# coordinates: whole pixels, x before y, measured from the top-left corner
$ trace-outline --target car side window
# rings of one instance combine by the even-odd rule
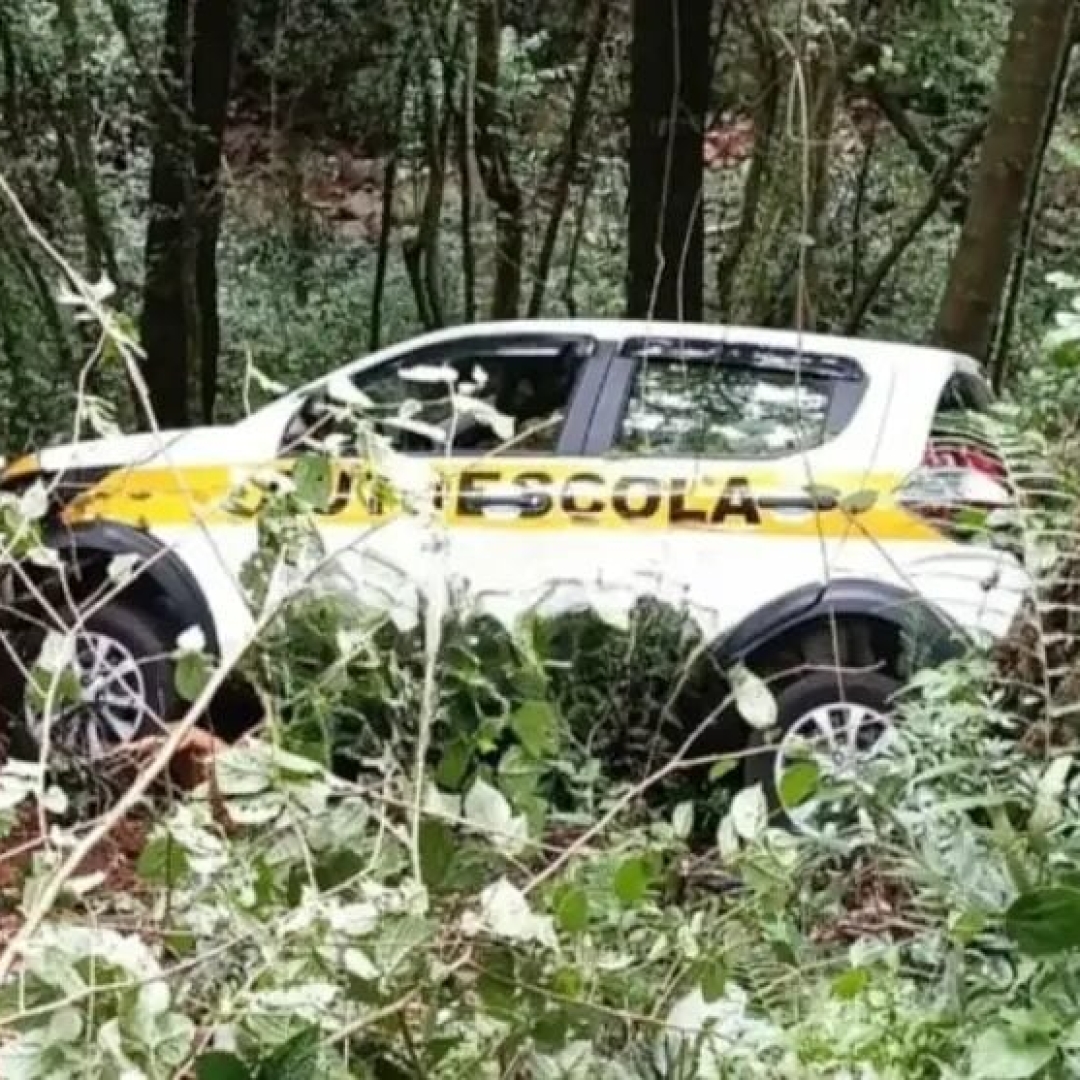
[[[322,408],[322,416],[307,434],[338,434],[347,444],[343,451],[350,452],[359,417],[371,422],[375,430],[401,453],[483,455],[500,453],[552,454],[557,448],[578,377],[588,354],[576,344],[562,342],[515,345],[489,342],[443,349],[432,348],[353,375],[345,387],[331,385],[330,395],[337,407]],[[344,416],[340,404],[348,404],[350,413]]]
[[[814,448],[837,432],[837,419],[847,422],[837,411],[838,395],[850,396],[850,386],[841,391],[840,384],[859,378],[853,369],[845,370],[843,362],[821,357],[811,359],[786,351],[753,346],[712,346],[710,356],[697,355],[686,359],[658,353],[641,358],[634,376],[625,415],[616,439],[616,453],[640,455],[749,458],[767,458]]]

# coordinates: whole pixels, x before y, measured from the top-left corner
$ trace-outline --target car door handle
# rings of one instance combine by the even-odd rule
[[[542,491],[525,491],[517,489],[501,491],[494,490],[471,492],[465,500],[470,513],[510,515],[518,516],[536,513],[543,510],[544,506],[548,504],[550,497]]]

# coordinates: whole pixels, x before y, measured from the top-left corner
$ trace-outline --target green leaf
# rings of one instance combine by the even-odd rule
[[[961,529],[975,533],[985,531],[989,521],[989,515],[987,511],[972,507],[966,507],[956,515],[955,522]]]
[[[806,802],[817,790],[821,777],[819,765],[811,761],[799,761],[787,768],[780,780],[779,793],[784,808],[792,809]]]
[[[840,501],[840,507],[845,513],[853,516],[868,512],[875,506],[878,500],[878,492],[868,489],[863,489],[844,496]]]
[[[722,758],[711,767],[709,773],[709,779],[712,781],[717,781],[722,779],[734,771],[739,766],[740,762],[738,758],[734,756]]]
[[[139,857],[137,864],[137,873],[144,881],[169,887],[174,886],[185,878],[190,868],[186,852],[175,840],[166,835],[157,837],[147,843]]]
[[[177,660],[174,677],[176,691],[182,699],[188,702],[194,702],[205,688],[210,678],[211,668],[207,657],[198,652],[183,652]]]
[[[320,1057],[319,1048],[319,1030],[314,1027],[308,1027],[273,1051],[261,1064],[256,1076],[256,1080],[309,1080],[319,1074]]]
[[[1055,1046],[1045,1032],[1003,1027],[994,1027],[986,1030],[977,1038],[972,1049],[971,1074],[973,1080],[1025,1080],[1036,1075],[1051,1061],[1055,1053]]]
[[[725,966],[719,960],[713,959],[704,964],[700,977],[700,987],[704,1001],[708,1004],[718,1000],[722,997],[728,981],[728,972]]]
[[[419,833],[419,846],[420,866],[424,884],[431,889],[437,890],[446,880],[454,858],[455,844],[453,831],[445,822],[427,819],[421,822]]]
[[[1066,886],[1050,886],[1032,890],[1021,895],[1008,909],[1005,916],[1005,930],[1023,952],[1033,956],[1048,956],[1061,952],[1080,948],[1080,889]]]
[[[651,877],[649,868],[644,858],[634,857],[623,862],[616,871],[613,880],[614,893],[623,905],[629,907],[636,906],[644,900],[648,892]]]
[[[560,894],[555,905],[555,917],[561,929],[568,933],[579,933],[585,930],[588,925],[589,917],[589,907],[587,895],[582,889],[575,887],[567,887]]]
[[[251,1073],[242,1060],[234,1054],[221,1051],[211,1051],[201,1054],[195,1063],[195,1080],[251,1080]]]
[[[472,747],[464,741],[459,739],[449,744],[445,749],[441,760],[436,771],[435,780],[439,787],[455,791],[459,788],[464,781],[472,760]]]
[[[549,703],[541,700],[531,700],[523,703],[510,718],[510,725],[526,752],[535,758],[542,758],[555,752],[558,747],[558,721],[555,711]]]
[[[970,908],[956,917],[950,928],[950,933],[953,940],[962,945],[971,944],[986,928],[988,920],[982,912]]]
[[[329,459],[320,455],[304,455],[297,460],[293,471],[292,478],[296,486],[296,494],[301,501],[318,510],[325,510],[329,504],[332,492],[332,472]]]
[[[516,960],[510,949],[496,948],[488,952],[476,986],[485,1008],[497,1017],[509,1019],[513,1016],[517,1002],[517,985]]]
[[[856,967],[840,974],[832,982],[832,994],[840,1000],[850,1000],[860,995],[868,986],[870,979],[869,972],[864,968]]]

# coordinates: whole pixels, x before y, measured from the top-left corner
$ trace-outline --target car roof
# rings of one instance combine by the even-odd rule
[[[420,347],[474,336],[528,334],[574,335],[589,334],[605,339],[640,337],[707,340],[751,343],[787,349],[832,353],[854,358],[871,365],[918,364],[923,371],[934,367],[980,375],[979,365],[972,358],[947,350],[902,342],[780,329],[705,323],[579,317],[559,319],[521,319],[461,324],[430,332],[400,344]]]
[[[619,340],[634,337],[705,340],[763,345],[797,351],[801,349],[854,359],[870,371],[895,377],[914,373],[942,385],[956,370],[982,378],[978,363],[968,357],[945,350],[899,342],[768,328],[707,323],[582,317],[554,319],[540,318],[462,323],[406,338],[365,354],[291,389],[278,403],[283,406],[298,399],[342,373],[354,374],[384,362],[389,362],[414,351],[472,337],[529,335],[534,334],[558,336],[589,335],[605,340]]]

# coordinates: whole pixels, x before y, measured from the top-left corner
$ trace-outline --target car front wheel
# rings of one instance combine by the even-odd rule
[[[12,749],[18,754],[35,756],[42,750],[47,730],[49,744],[83,760],[96,760],[129,743],[161,733],[169,721],[175,719],[183,706],[175,687],[172,638],[151,614],[135,606],[114,602],[88,614],[66,637],[67,644],[61,649],[66,677],[59,679],[39,673],[33,683],[23,678],[19,680],[18,701],[9,700],[8,708],[22,737],[13,739]],[[40,632],[33,634],[34,644],[23,652],[23,663],[33,671],[44,638]]]
[[[824,795],[824,788],[853,779],[862,766],[887,748],[894,737],[894,699],[901,686],[898,680],[878,672],[840,670],[816,672],[795,680],[776,691],[777,725],[771,732],[756,734],[749,749],[745,777],[747,784],[761,784],[774,822],[809,832],[819,828],[835,811]],[[793,804],[786,795],[807,785],[783,783],[788,771],[803,762],[815,765],[818,779],[815,789]]]

